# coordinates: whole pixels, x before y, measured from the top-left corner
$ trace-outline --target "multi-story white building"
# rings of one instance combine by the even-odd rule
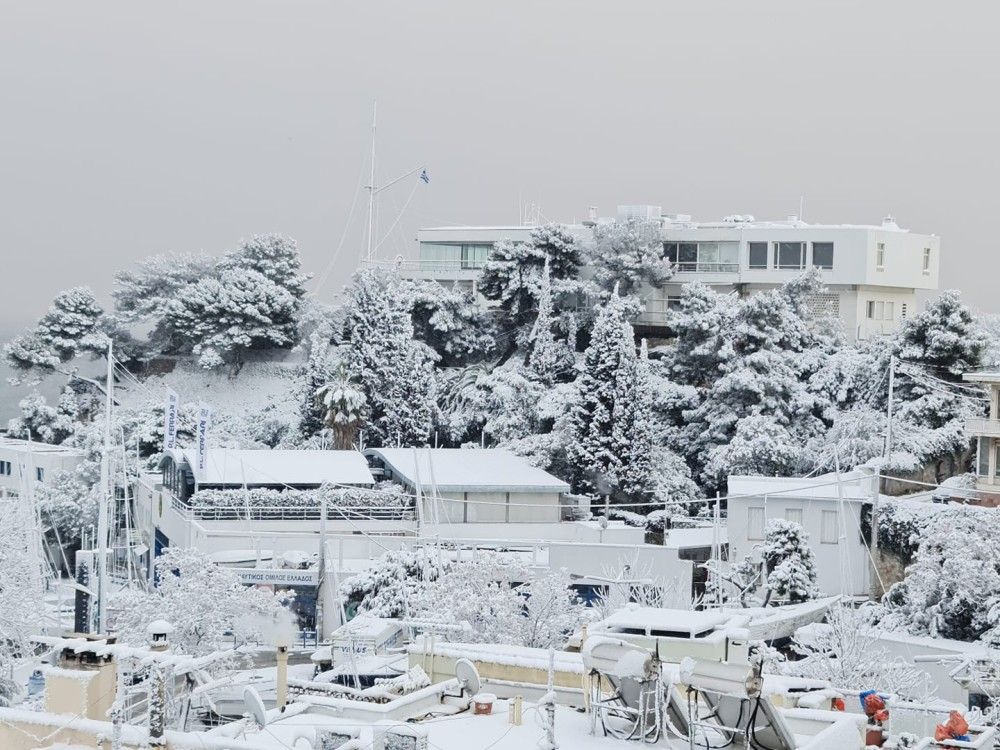
[[[636,324],[653,330],[643,332],[655,337],[655,329],[663,327],[667,310],[678,302],[682,285],[697,280],[723,292],[748,294],[776,287],[812,267],[819,268],[829,292],[816,302],[842,320],[847,338],[854,340],[891,332],[916,307],[918,291],[937,289],[940,248],[940,238],[903,230],[889,217],[877,225],[809,224],[794,217],[781,221],[757,221],[748,216],[731,216],[717,222],[697,222],[685,215],[665,215],[655,206],[619,206],[618,219],[641,218],[660,222],[665,255],[675,265],[675,276],[661,287],[645,289],[646,310]],[[495,226],[491,227],[444,227],[423,229],[418,232],[418,258],[393,260],[407,277],[474,286],[493,244],[505,238],[514,242],[528,241],[533,226]],[[612,220],[593,218],[589,221],[567,227],[582,242],[590,241],[595,225]]]
[[[0,491],[9,494],[18,494],[30,483],[41,483],[50,479],[58,471],[73,471],[83,460],[84,452],[78,449],[3,436],[0,436]]]
[[[975,442],[976,448],[975,472],[976,478],[976,497],[967,501],[993,507],[1000,506],[1000,370],[963,373],[963,380],[980,384],[989,390],[989,412],[987,417],[967,419],[965,426],[966,437]]]

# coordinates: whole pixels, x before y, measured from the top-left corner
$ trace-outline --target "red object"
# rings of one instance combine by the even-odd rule
[[[845,703],[844,699],[840,697],[832,698],[832,710],[844,712],[846,710]]]
[[[887,709],[881,709],[874,714],[874,718],[877,722],[882,723],[886,722],[889,717],[889,713]]]
[[[947,723],[936,725],[935,732],[935,741],[941,741],[951,739],[967,735],[969,728],[968,722],[960,712],[956,711],[951,711]]]
[[[885,709],[885,701],[878,695],[873,693],[865,697],[864,702],[864,710],[866,715],[870,717],[874,717],[878,711]]]

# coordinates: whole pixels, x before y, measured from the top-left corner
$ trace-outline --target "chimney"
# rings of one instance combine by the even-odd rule
[[[50,713],[79,715],[88,719],[105,721],[114,701],[117,684],[117,667],[114,659],[108,655],[99,655],[93,650],[78,650],[66,648],[59,655],[58,666],[45,669],[45,710]],[[103,642],[94,646],[104,646]]]
[[[149,675],[149,733],[152,745],[162,745],[164,741],[167,707],[166,682],[162,667],[157,661],[150,666]],[[175,631],[172,624],[164,620],[157,620],[147,626],[147,632],[150,637],[150,651],[157,653],[165,653],[169,647],[169,635]]]

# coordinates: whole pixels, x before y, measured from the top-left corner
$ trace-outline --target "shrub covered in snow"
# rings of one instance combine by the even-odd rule
[[[248,507],[255,510],[280,509],[300,509],[319,510],[324,496],[331,515],[338,510],[352,511],[363,516],[365,511],[378,509],[401,510],[412,508],[413,500],[400,485],[387,481],[379,484],[374,489],[360,488],[341,488],[329,487],[310,490],[256,488],[242,489],[201,489],[193,494],[187,502],[197,511],[207,511],[227,509],[244,509]]]

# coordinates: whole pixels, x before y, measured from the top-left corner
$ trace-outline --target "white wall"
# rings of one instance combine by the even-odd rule
[[[823,595],[846,595],[868,596],[871,583],[871,568],[867,547],[861,542],[859,529],[861,504],[855,501],[845,502],[846,518],[846,544],[822,542],[822,511],[831,511],[837,514],[838,528],[840,523],[840,505],[836,498],[803,498],[784,495],[772,495],[767,497],[735,498],[729,501],[727,525],[731,561],[735,562],[743,559],[756,546],[762,544],[762,539],[749,539],[749,508],[764,508],[764,523],[773,518],[788,519],[788,509],[801,510],[801,523],[809,538],[809,543],[816,559],[817,583]]]
[[[11,493],[19,493],[23,486],[22,476],[34,480],[36,476],[36,469],[41,468],[43,472],[42,483],[51,479],[56,471],[70,471],[76,468],[82,460],[82,454],[35,443],[30,451],[20,447],[24,443],[6,444],[0,441],[0,460],[11,463],[11,474],[0,474],[0,487]]]

